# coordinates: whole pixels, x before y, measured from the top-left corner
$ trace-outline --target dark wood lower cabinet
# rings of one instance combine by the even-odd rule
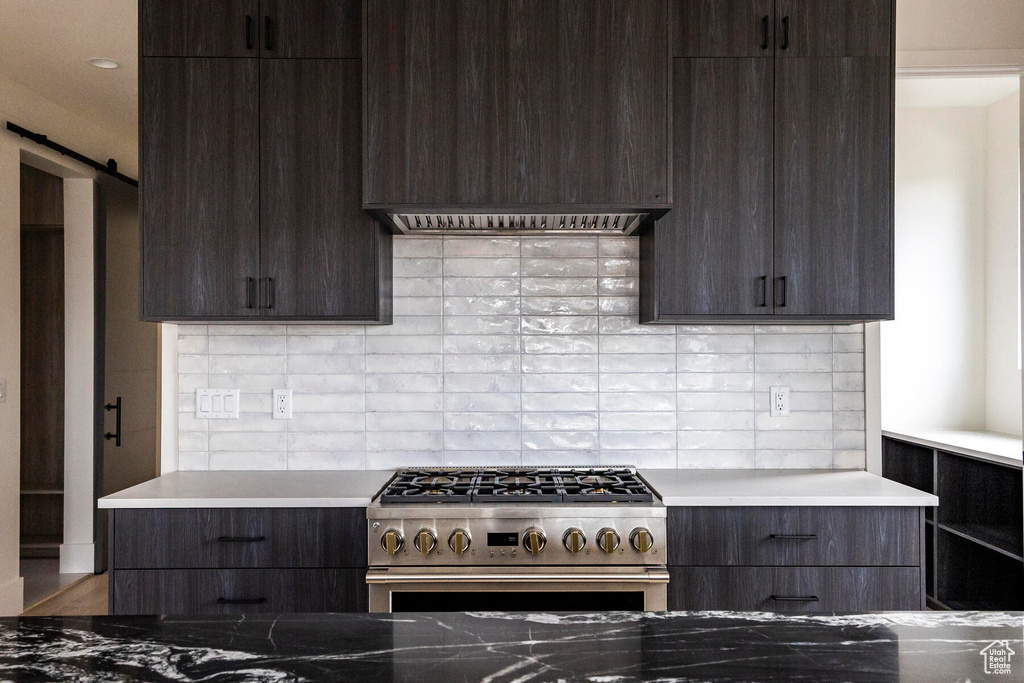
[[[113,614],[222,614],[269,612],[368,612],[368,593],[365,568],[342,569],[234,569],[214,570],[190,569],[168,570],[116,570],[112,572],[111,587],[115,595],[111,610]]]
[[[720,610],[798,612],[851,612],[922,609],[921,572],[919,567],[704,567],[669,567],[668,606],[670,610]]]

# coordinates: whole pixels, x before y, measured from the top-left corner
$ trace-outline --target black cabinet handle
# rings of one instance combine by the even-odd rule
[[[254,308],[254,299],[255,279],[247,276],[246,281],[246,308],[250,309]]]
[[[815,534],[770,534],[770,538],[774,540],[817,540],[818,536]]]
[[[249,50],[253,49],[252,31],[253,25],[253,17],[250,15],[246,15],[245,37],[245,41],[246,49]]]
[[[266,602],[266,598],[233,599],[229,598],[219,597],[216,599],[217,604],[232,605],[261,604]]]
[[[265,541],[266,537],[263,536],[253,537],[221,536],[216,539],[218,543],[253,543]]]
[[[770,28],[770,17],[767,15],[765,15],[762,20],[763,36],[762,49],[767,50],[770,46],[770,38],[769,34]]]
[[[115,439],[115,447],[121,447],[121,433],[122,401],[122,397],[116,397],[116,402],[113,404],[105,404],[104,409],[108,412],[112,410],[116,411],[115,416],[115,433],[108,432],[104,434],[104,440]]]
[[[768,276],[763,276],[758,279],[761,280],[762,286],[762,293],[761,302],[759,303],[759,307],[767,307],[768,303],[768,294],[769,280]]]
[[[273,25],[272,20],[269,16],[265,16],[265,22],[264,39],[265,49],[269,51],[273,49]]]
[[[780,307],[787,307],[788,291],[788,280],[787,276],[781,276],[779,279],[781,284],[781,288]]]
[[[272,309],[275,304],[276,294],[275,290],[274,279],[270,277],[266,278],[267,283],[266,288],[266,309]]]
[[[789,46],[789,17],[785,16],[782,20],[783,30],[783,41],[781,47],[782,50],[787,50]]]
[[[772,594],[769,599],[778,602],[818,602],[819,600],[818,596],[813,595],[807,596],[788,596],[776,595]]]

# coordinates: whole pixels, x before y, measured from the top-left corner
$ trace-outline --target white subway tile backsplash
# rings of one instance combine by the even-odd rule
[[[865,468],[864,325],[708,325],[642,326],[638,324],[639,251],[637,238],[585,235],[553,237],[395,237],[393,326],[298,325],[178,325],[179,465],[182,469],[339,469],[489,465],[630,465],[674,468]],[[239,388],[241,410],[239,420],[195,420],[195,388]],[[294,419],[276,422],[270,415],[272,389],[294,390]],[[769,386],[791,387],[792,415],[772,418],[767,407]]]

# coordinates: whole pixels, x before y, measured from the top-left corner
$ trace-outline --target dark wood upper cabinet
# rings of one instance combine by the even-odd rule
[[[772,56],[775,48],[775,0],[674,0],[672,21],[673,29],[673,53],[675,57],[743,57]]]
[[[781,57],[890,57],[893,47],[894,1],[888,0],[776,0],[777,55]]]
[[[168,58],[142,58],[140,65],[140,220],[141,228],[142,318],[152,321],[197,318],[245,318],[260,314],[252,291],[259,276],[259,85],[258,62],[252,59]]]
[[[262,32],[261,56],[273,58],[361,58],[361,12],[362,0],[261,0],[260,28]]]
[[[259,28],[260,0],[140,0],[141,56],[212,57],[234,57],[255,56],[259,54]]]
[[[776,313],[784,316],[819,315],[858,318],[892,318],[894,308],[893,297],[893,99],[892,63],[889,57],[875,58],[835,58],[781,59],[777,61],[775,236]]]
[[[391,271],[391,237],[361,209],[359,179],[361,164],[361,60],[263,59],[261,65],[261,193],[262,274],[265,280],[264,314],[277,317],[336,318],[375,320],[382,314],[390,320],[390,277],[379,277]]]
[[[669,49],[668,4],[663,0],[594,0],[586,3],[552,0],[474,2],[470,0],[374,0],[366,3],[366,109],[363,205],[585,205],[666,205],[671,201],[669,177]]]
[[[657,293],[644,291],[641,321],[667,320],[688,315],[766,315],[774,312],[770,290],[773,274],[773,189],[772,166],[773,144],[773,60],[764,58],[688,58],[674,60],[674,209],[642,235],[641,286],[657,282]]]
[[[640,293],[641,322],[723,321],[763,320],[766,313],[787,320],[823,320],[846,321],[889,319],[893,317],[894,103],[893,0],[778,0],[774,3],[751,0],[681,0],[674,5],[675,51],[687,57],[676,59],[673,119],[674,148],[674,209],[641,234]],[[761,48],[774,41],[757,59],[750,47],[751,23],[762,12]],[[774,38],[765,38],[763,17],[769,16]]]

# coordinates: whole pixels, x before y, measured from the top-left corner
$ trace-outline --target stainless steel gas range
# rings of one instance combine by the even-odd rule
[[[370,612],[503,610],[524,611],[666,610],[666,509],[655,493],[633,468],[402,469],[367,509]]]

